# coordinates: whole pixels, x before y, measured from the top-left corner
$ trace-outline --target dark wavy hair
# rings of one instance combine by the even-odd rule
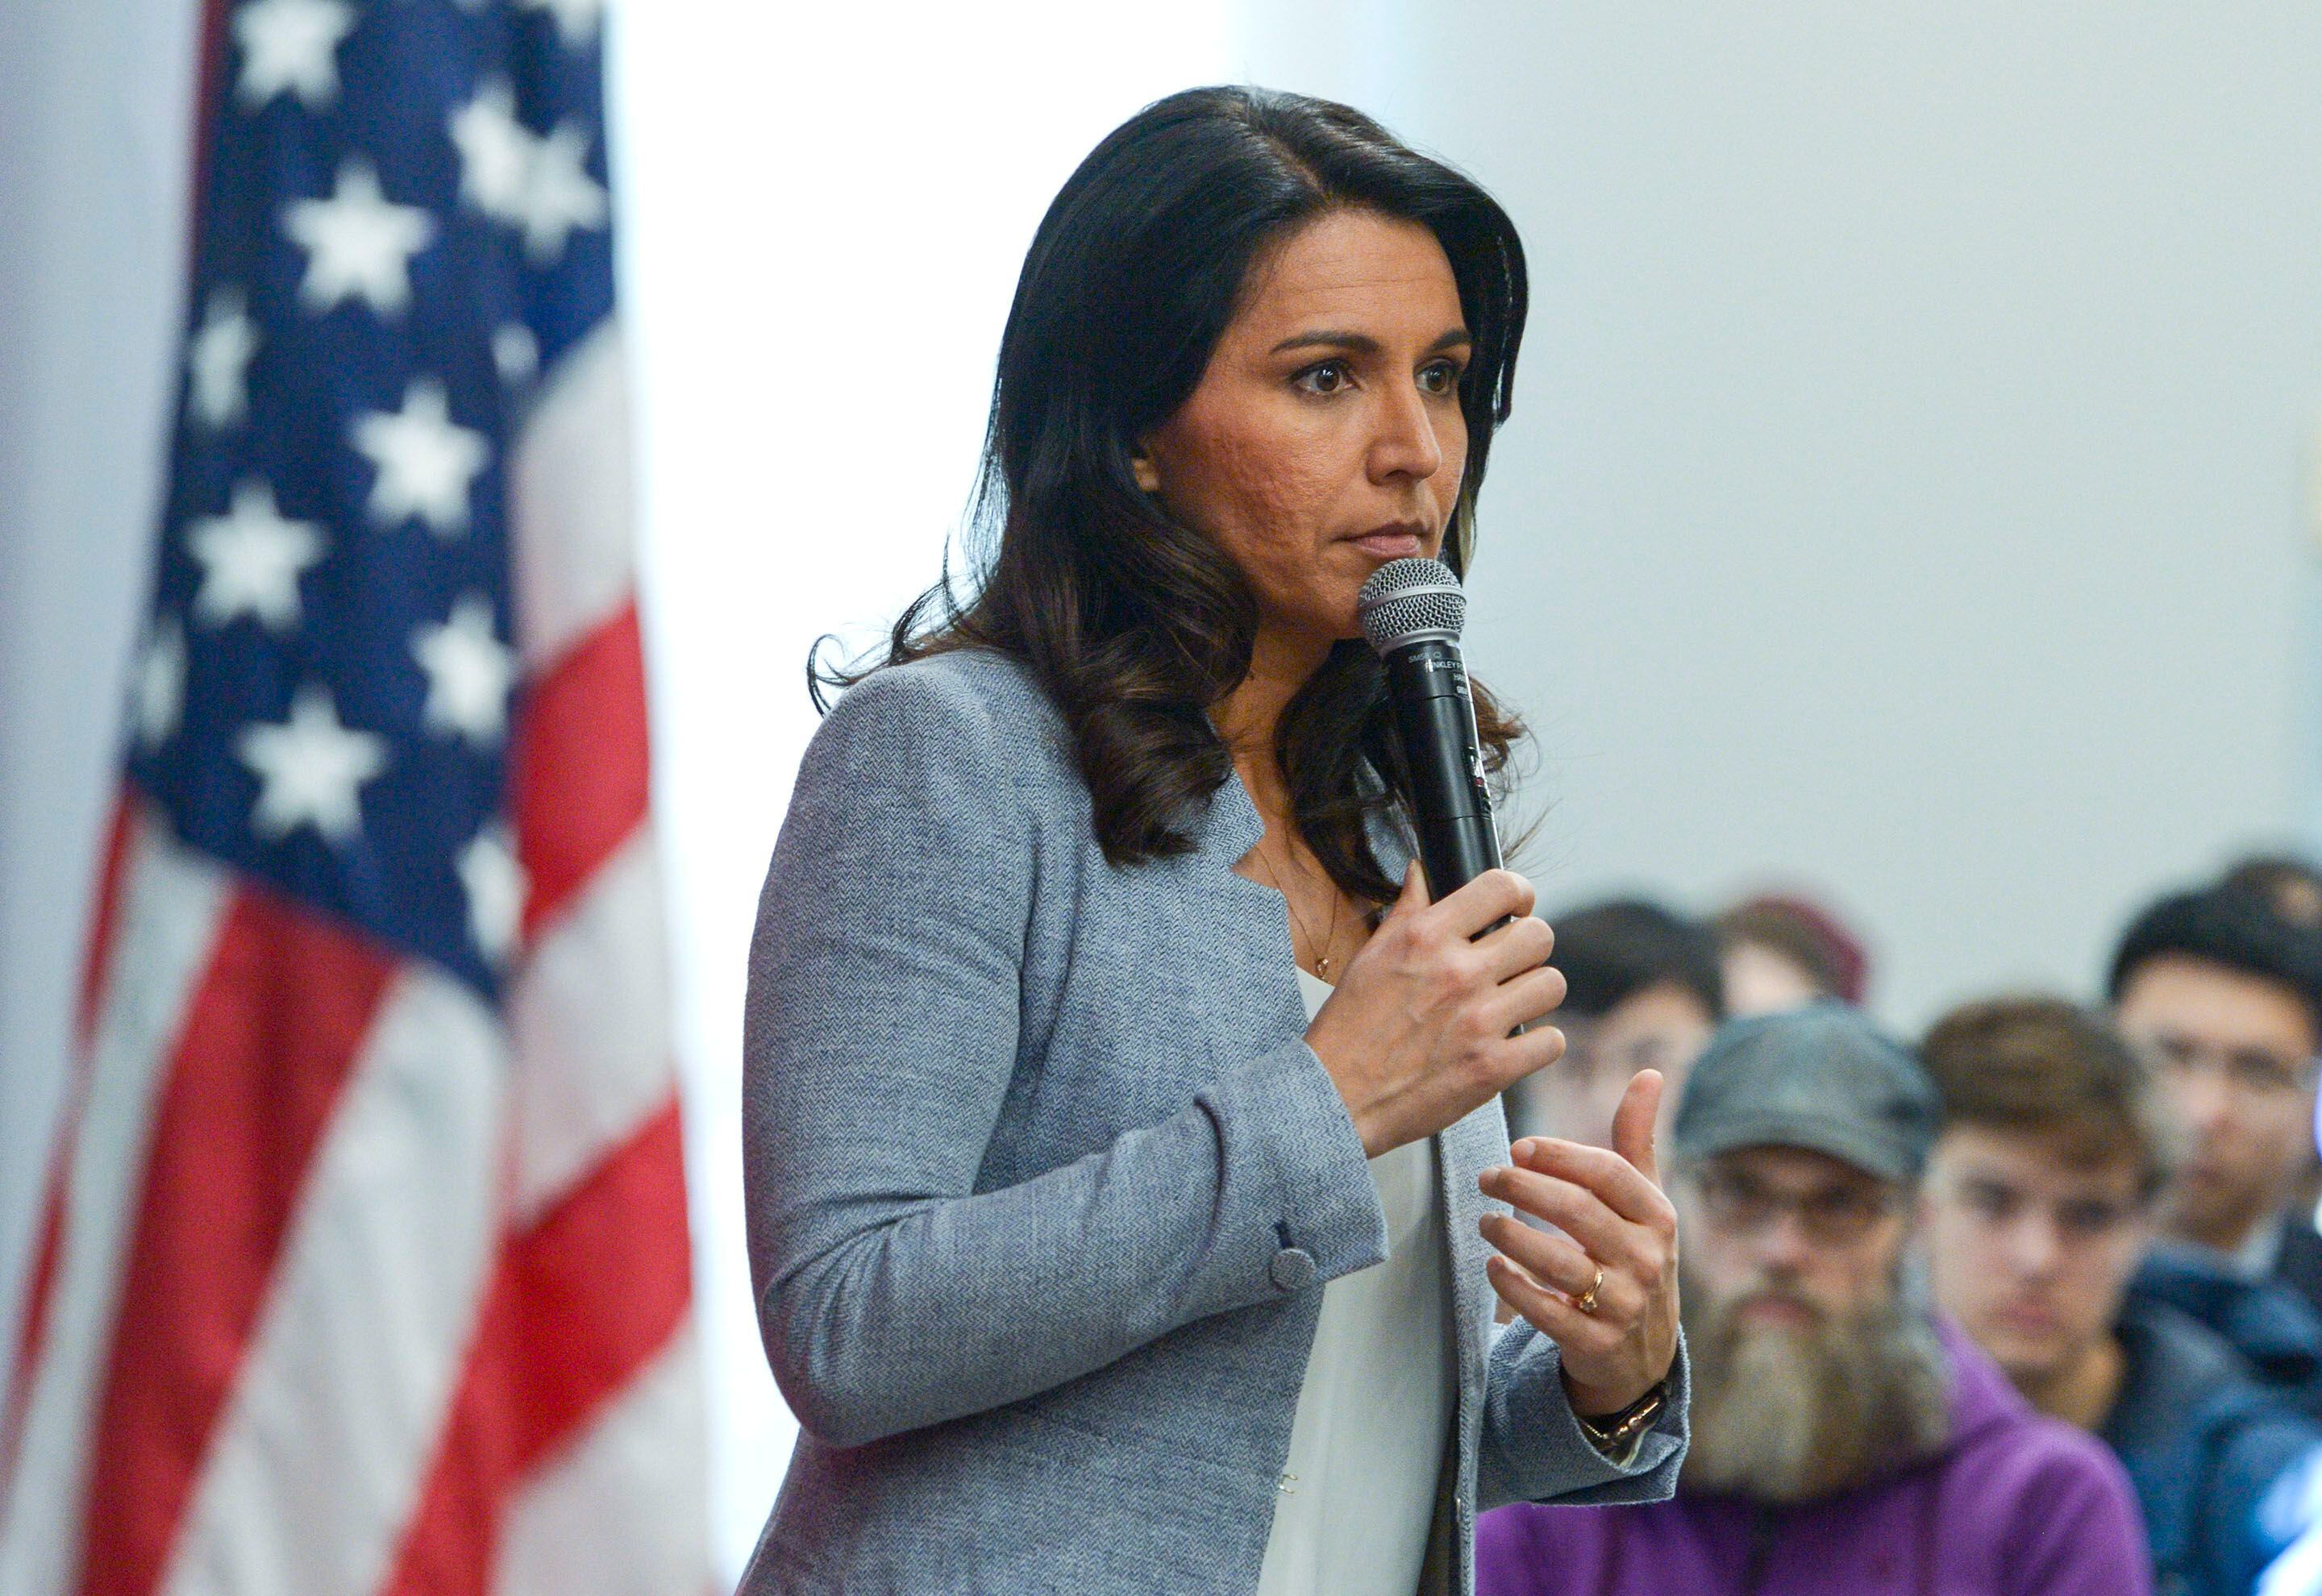
[[[1231,772],[1231,757],[1209,713],[1248,674],[1258,614],[1239,568],[1206,537],[1175,522],[1135,483],[1130,462],[1141,439],[1175,413],[1194,389],[1263,253],[1313,218],[1341,209],[1365,209],[1428,227],[1449,258],[1473,348],[1458,395],[1468,429],[1466,472],[1442,558],[1464,575],[1475,543],[1475,505],[1494,431],[1505,418],[1527,306],[1525,258],[1511,220],[1470,178],[1403,145],[1371,119],[1344,105],[1238,86],[1187,90],[1149,105],[1105,138],[1079,166],[1047,210],[1028,254],[1005,329],[977,492],[966,524],[966,598],[947,574],[902,612],[881,660],[852,670],[809,663],[815,700],[876,668],[964,647],[989,647],[1024,661],[1056,704],[1090,793],[1100,846],[1117,867],[1190,850],[1187,825]],[[1390,730],[1380,664],[1360,641],[1343,641],[1284,710],[1275,743],[1300,833],[1332,878],[1356,898],[1381,905],[1394,896],[1366,836],[1367,817],[1407,798],[1408,780]],[[1479,686],[1474,693],[1488,771],[1498,779],[1524,728]]]

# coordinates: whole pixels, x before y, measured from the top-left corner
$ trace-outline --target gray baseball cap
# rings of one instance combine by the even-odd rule
[[[1805,1008],[1731,1021],[1720,1028],[1694,1065],[1677,1110],[1671,1141],[1680,1161],[1696,1162],[1750,1146],[1795,1147],[1822,1153],[1884,1180],[1907,1184],[1917,1178],[1938,1128],[1939,1102],[1932,1083],[1912,1053],[1883,1035],[1857,1010],[1837,1003],[1820,1003]]]

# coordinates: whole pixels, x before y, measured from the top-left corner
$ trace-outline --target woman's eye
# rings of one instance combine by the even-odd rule
[[[1351,375],[1344,360],[1333,360],[1319,363],[1300,372],[1294,381],[1307,391],[1319,394],[1330,394],[1340,391],[1351,382]]]
[[[1460,374],[1458,368],[1451,361],[1444,360],[1432,363],[1422,369],[1419,375],[1419,384],[1422,390],[1430,395],[1441,396],[1456,392]]]

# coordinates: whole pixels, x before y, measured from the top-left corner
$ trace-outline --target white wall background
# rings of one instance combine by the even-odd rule
[[[123,668],[144,590],[176,369],[169,342],[180,319],[195,6],[183,0],[78,0],[71,7],[0,4],[0,1305],[13,1363],[16,1295],[59,1090],[98,831],[110,800]]]
[[[2236,843],[2294,835],[2315,800],[2308,457],[2322,397],[2322,11],[2243,3],[2176,11],[2092,5],[1486,5],[1477,0],[1206,0],[1158,23],[1057,0],[894,10],[663,1],[620,14],[615,86],[630,314],[643,396],[645,574],[684,1058],[690,1075],[704,1331],[718,1374],[718,1522],[729,1561],[763,1515],[790,1434],[757,1356],[740,1261],[735,1102],[742,956],[755,891],[809,719],[799,666],[817,631],[879,620],[932,573],[969,481],[995,342],[1021,251],[1046,201],[1084,149],[1144,99],[1191,82],[1239,76],[1350,98],[1485,178],[1525,230],[1537,290],[1517,408],[1489,489],[1472,647],[1484,671],[1534,716],[1550,816],[1532,869],[1555,899],[1637,883],[1700,900],[1771,877],[1822,883],[1878,933],[1884,1007],[1906,1024],[1962,991],[2031,979],[2085,989],[2118,916],[2158,883],[2212,865]],[[53,1106],[124,656],[151,531],[179,269],[189,0],[84,0],[71,7],[0,6],[0,1307],[11,1316]]]
[[[1515,421],[1498,447],[1476,583],[1478,666],[1534,714],[1552,811],[1535,871],[1559,901],[1616,884],[1658,884],[1698,901],[1771,878],[1823,882],[1877,934],[1881,1007],[1910,1025],[1959,995],[2025,980],[2088,990],[2121,918],[2160,883],[2214,867],[2229,848],[2300,831],[2314,752],[2312,448],[2322,400],[2322,8],[2237,3],[2190,11],[2091,4],[1517,5],[1414,6],[1403,32],[1402,130],[1467,165],[1507,202],[1529,242],[1537,298]]]

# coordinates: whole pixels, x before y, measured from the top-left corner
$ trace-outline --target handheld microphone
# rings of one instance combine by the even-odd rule
[[[1431,898],[1439,900],[1502,862],[1468,681],[1458,643],[1466,616],[1466,599],[1455,573],[1442,561],[1407,556],[1384,563],[1365,583],[1358,598],[1358,615],[1367,642],[1384,661],[1394,722],[1411,783],[1412,816]]]

